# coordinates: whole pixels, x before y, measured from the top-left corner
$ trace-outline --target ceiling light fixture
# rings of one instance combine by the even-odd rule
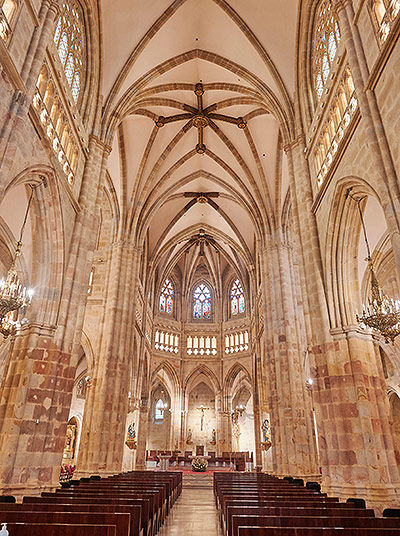
[[[360,317],[356,311],[357,322],[371,328],[379,333],[383,336],[386,343],[390,341],[394,344],[394,340],[400,333],[400,301],[387,297],[383,292],[380,286],[375,273],[371,257],[370,248],[363,216],[360,203],[366,197],[356,198],[351,195],[351,187],[346,191],[346,197],[350,197],[357,203],[367,251],[367,260],[371,278],[371,294],[366,303],[362,305],[362,314]]]
[[[23,286],[19,280],[16,266],[18,257],[21,255],[22,241],[24,231],[33,195],[34,189],[32,188],[31,194],[28,203],[20,233],[20,237],[16,244],[16,249],[12,263],[5,278],[0,280],[0,333],[6,338],[10,335],[14,334],[17,328],[20,327],[20,323],[13,318],[16,311],[31,304],[34,291]]]

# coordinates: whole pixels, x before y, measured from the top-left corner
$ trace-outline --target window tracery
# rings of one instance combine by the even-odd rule
[[[155,409],[154,419],[160,421],[164,419],[164,411],[165,409],[163,400],[161,398],[156,402]]]
[[[163,331],[159,330],[156,330],[155,335],[154,342],[154,346],[156,350],[160,350],[177,354],[179,350],[179,336],[176,334]]]
[[[56,85],[52,78],[51,72],[46,62],[42,68],[37,81],[33,101],[33,105],[38,113],[45,132],[51,143],[52,149],[70,184],[72,184],[77,170],[78,158],[78,149],[69,120]]]
[[[249,339],[248,330],[243,332],[233,333],[225,335],[225,353],[227,354],[232,353],[236,353],[246,351],[249,349]]]
[[[205,283],[200,283],[195,289],[193,293],[193,318],[197,320],[203,319],[207,320],[211,319],[211,309],[212,305],[211,298],[211,292]]]
[[[77,102],[81,92],[86,60],[85,30],[83,14],[81,7],[76,0],[70,0],[63,3],[63,12],[58,21],[53,39],[56,46],[61,63],[63,67],[66,78],[71,90],[73,98]]]
[[[204,335],[199,336],[187,336],[187,355],[204,355],[208,356],[213,355],[214,357],[217,353],[217,340],[216,336]]]
[[[313,48],[312,57],[313,85],[317,98],[320,99],[332,68],[333,63],[335,59],[340,39],[340,33],[339,26],[332,8],[331,0],[321,0],[316,13],[313,41],[312,42]]]
[[[372,18],[374,22],[375,29],[378,38],[381,44],[385,42],[393,26],[393,24],[400,12],[400,0],[370,0],[370,4],[369,7]]]
[[[245,300],[243,288],[239,279],[236,279],[233,283],[231,289],[230,295],[231,311],[231,315],[234,316],[245,313]]]
[[[18,9],[20,3],[19,0],[0,0],[0,37],[5,41],[7,41],[11,35],[13,25]]]
[[[159,309],[161,313],[165,313],[169,315],[173,315],[174,305],[174,287],[172,283],[169,279],[166,279],[161,289],[160,296],[159,305]]]
[[[335,97],[332,102],[324,124],[323,124],[316,146],[314,153],[314,160],[317,177],[317,182],[319,188],[321,186],[331,166],[335,156],[342,143],[345,134],[358,107],[358,102],[352,77],[349,67],[347,67],[338,86]]]

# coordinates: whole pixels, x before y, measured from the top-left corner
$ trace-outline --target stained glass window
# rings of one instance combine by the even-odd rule
[[[63,11],[58,21],[54,35],[54,39],[67,81],[70,87],[75,102],[77,102],[81,91],[81,82],[83,78],[82,72],[85,68],[86,58],[86,47],[84,21],[82,10],[77,0],[68,0],[63,3]]]
[[[200,283],[195,289],[193,295],[193,319],[205,319],[207,320],[211,318],[211,291],[204,283]]]
[[[243,314],[245,311],[245,301],[243,288],[238,278],[233,283],[231,289],[230,297],[231,303],[231,313],[233,317],[239,314]]]
[[[169,279],[166,279],[160,293],[160,302],[159,304],[160,312],[165,313],[171,315],[173,314],[174,296],[174,287],[172,283]]]
[[[313,81],[314,89],[318,99],[322,96],[323,91],[334,62],[340,40],[340,30],[331,5],[331,0],[321,0],[318,6],[316,14],[313,44]]]
[[[164,418],[164,403],[162,399],[160,399],[156,402],[155,409],[155,414],[154,416],[155,420],[163,420]]]

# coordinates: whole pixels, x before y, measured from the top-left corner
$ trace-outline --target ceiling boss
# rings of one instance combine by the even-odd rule
[[[160,128],[166,124],[182,120],[188,119],[192,126],[198,129],[198,142],[196,146],[196,152],[199,154],[204,154],[207,149],[204,143],[204,128],[214,123],[214,120],[218,120],[237,125],[238,128],[245,129],[247,124],[243,117],[236,117],[238,118],[212,112],[216,109],[217,105],[214,104],[204,108],[203,103],[204,88],[201,82],[196,83],[194,92],[197,98],[197,108],[187,105],[184,106],[188,113],[176,114],[168,117],[160,116],[155,121],[156,126]]]

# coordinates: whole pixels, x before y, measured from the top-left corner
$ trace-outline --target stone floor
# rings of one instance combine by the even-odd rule
[[[206,487],[184,487],[180,497],[174,506],[164,525],[157,536],[205,536],[222,536],[218,520],[218,514],[215,505],[212,486]]]

